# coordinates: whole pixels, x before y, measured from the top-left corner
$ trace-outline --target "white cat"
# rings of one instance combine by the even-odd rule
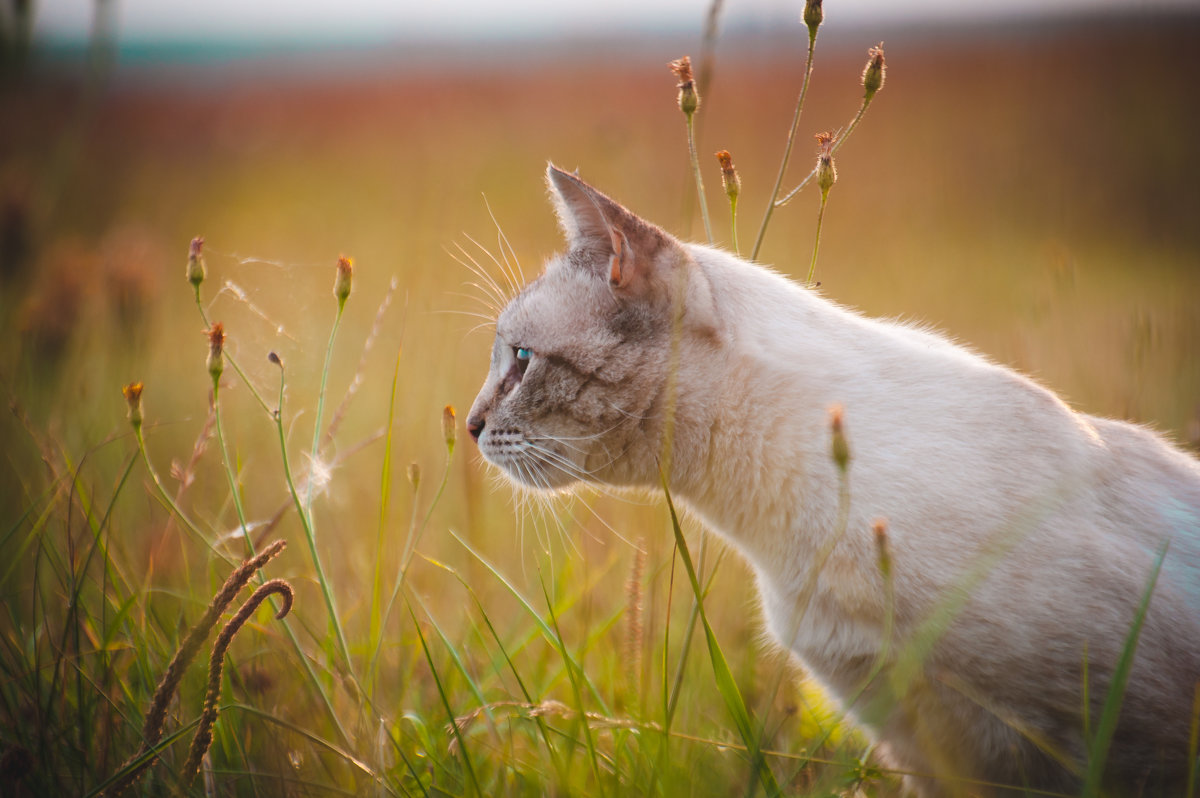
[[[1200,463],[1140,426],[1078,414],[1045,389],[932,333],[857,315],[765,268],[713,248],[682,243],[553,165],[547,178],[569,246],[498,317],[489,375],[470,412],[467,425],[485,458],[527,489],[562,489],[581,482],[655,489],[670,427],[672,493],[747,559],[756,573],[768,626],[876,738],[884,764],[915,774],[907,783],[921,795],[1004,794],[979,782],[1064,791],[1078,790],[1112,676],[1163,546],[1167,549],[1140,636],[1108,759],[1105,784],[1117,794],[1180,795],[1186,782],[1193,697],[1200,683]],[[839,519],[842,478],[831,452],[830,407],[842,406],[852,456],[846,474],[848,513]],[[871,524],[886,517],[894,602],[890,601]],[[895,620],[892,640],[884,639],[890,609]]]

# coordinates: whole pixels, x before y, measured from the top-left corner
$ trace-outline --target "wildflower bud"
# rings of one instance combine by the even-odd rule
[[[334,287],[334,294],[337,299],[339,304],[339,308],[343,307],[351,291],[352,278],[353,274],[353,263],[352,259],[342,254],[337,261],[337,269]]]
[[[824,199],[836,181],[837,175],[832,152],[835,139],[831,133],[825,132],[816,135],[818,147],[817,184],[821,191]]]
[[[807,0],[803,14],[803,20],[808,28],[809,32],[810,41],[814,40],[817,34],[817,30],[823,21],[823,17],[822,0]]]
[[[869,49],[869,59],[862,75],[862,83],[865,92],[864,101],[869,102],[878,91],[883,87],[886,74],[886,67],[882,42],[877,46]]]
[[[891,567],[891,555],[887,527],[887,520],[881,518],[874,521],[872,525],[872,530],[874,535],[878,556],[880,571],[886,576],[890,575]]]
[[[414,489],[415,492],[419,487],[421,476],[421,470],[419,465],[417,462],[413,462],[408,466],[407,473],[408,478]]]
[[[451,404],[444,407],[442,418],[442,426],[444,437],[448,450],[452,452],[456,441],[456,416],[454,407]]]
[[[204,237],[197,236],[190,242],[186,271],[186,278],[198,292],[200,285],[206,277],[206,268],[202,250],[204,242]]]
[[[215,386],[224,368],[224,361],[223,348],[225,340],[225,335],[222,322],[215,322],[210,329],[205,332],[209,340],[209,354],[207,360],[207,367]]]
[[[142,424],[143,418],[141,398],[143,390],[143,382],[133,382],[124,386],[121,390],[128,405],[128,417],[135,431],[139,430]]]
[[[850,459],[850,450],[844,432],[844,412],[841,405],[835,405],[830,408],[829,413],[832,438],[831,455],[839,470],[844,474],[847,470]]]
[[[279,355],[275,351],[269,352],[267,357],[270,362],[282,368],[282,361]]]
[[[734,167],[730,152],[723,150],[716,153],[722,172],[722,184],[727,195],[731,201],[736,200],[740,192],[740,179]]]
[[[699,99],[692,70],[690,56],[684,56],[680,59],[670,62],[669,67],[676,74],[680,81],[678,85],[679,93],[677,98],[680,109],[689,117],[698,109]]]

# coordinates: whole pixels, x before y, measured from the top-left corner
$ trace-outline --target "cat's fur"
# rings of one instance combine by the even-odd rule
[[[467,420],[485,458],[525,487],[556,490],[582,482],[655,489],[669,417],[674,413],[670,481],[673,494],[746,558],[757,576],[769,631],[846,703],[859,693],[883,649],[888,600],[871,523],[886,517],[893,576],[895,630],[884,671],[848,709],[877,738],[884,763],[920,775],[908,782],[921,795],[993,794],[965,779],[1054,790],[1077,790],[1088,759],[1083,716],[1085,683],[1092,733],[1161,546],[1168,548],[1141,634],[1108,760],[1106,783],[1119,794],[1181,795],[1186,776],[1192,701],[1200,676],[1200,463],[1142,427],[1075,413],[1048,390],[929,332],[856,315],[771,271],[712,248],[680,242],[553,165],[547,178],[569,245],[499,315],[490,373]],[[842,405],[850,448],[848,521],[838,535],[840,476],[831,451],[830,406]]]

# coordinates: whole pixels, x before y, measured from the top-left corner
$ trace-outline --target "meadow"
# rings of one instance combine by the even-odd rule
[[[0,418],[0,791],[7,795],[97,795],[138,755],[145,714],[174,654],[235,566],[277,539],[288,546],[249,581],[287,580],[295,605],[283,621],[261,606],[228,647],[212,744],[191,787],[179,788],[207,689],[211,634],[164,709],[164,741],[131,794],[288,795],[733,794],[777,784],[790,795],[896,795],[895,779],[871,766],[865,743],[793,664],[764,641],[748,570],[685,518],[681,525],[704,586],[706,616],[771,777],[762,776],[748,752],[726,679],[693,616],[693,594],[662,498],[585,495],[548,501],[517,497],[486,469],[461,424],[486,371],[491,340],[472,262],[500,281],[508,267],[531,278],[561,243],[542,181],[547,160],[569,169],[680,237],[704,237],[670,61],[701,46],[643,42],[620,56],[593,41],[576,52],[463,52],[459,58],[381,58],[347,69],[288,71],[265,61],[220,68],[122,69],[100,81],[52,67],[6,81],[0,100],[0,384],[8,410]],[[859,107],[866,48],[886,39],[888,81],[837,158],[838,177],[824,214],[817,277],[826,296],[874,315],[920,320],[1050,386],[1081,411],[1145,422],[1187,446],[1200,446],[1200,123],[1191,53],[1200,25],[1196,17],[988,28],[824,30],[785,188],[797,184],[817,160],[812,134],[845,126]],[[729,216],[713,151],[730,150],[742,181],[737,234],[745,255],[763,216],[803,76],[805,30],[720,40],[695,124],[716,243],[731,247]],[[758,259],[803,280],[812,254],[819,194],[812,186],[775,212]],[[205,329],[222,322],[226,362],[214,408]],[[202,235],[206,276],[197,293],[184,277],[191,240]],[[353,288],[340,315],[333,291],[339,256],[353,257]],[[130,424],[122,386],[143,382],[140,432]]]

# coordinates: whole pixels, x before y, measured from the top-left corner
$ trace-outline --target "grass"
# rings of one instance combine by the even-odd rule
[[[649,784],[662,795],[780,792],[819,795],[859,786],[873,796],[894,794],[894,783],[860,763],[866,746],[758,635],[745,568],[732,557],[685,555],[696,535],[664,507],[620,503],[600,495],[516,513],[473,454],[447,446],[443,406],[467,406],[486,368],[487,339],[442,310],[463,310],[462,273],[441,249],[490,227],[483,190],[532,276],[540,256],[559,246],[539,180],[546,158],[574,167],[643,214],[682,234],[698,220],[678,214],[700,158],[685,156],[665,65],[673,52],[589,72],[512,67],[487,74],[374,77],[341,87],[239,85],[184,93],[127,85],[100,102],[67,163],[52,134],[68,124],[49,82],[0,96],[6,117],[27,120],[0,133],[4,185],[36,234],[0,291],[0,378],[12,411],[0,423],[0,553],[0,779],[17,794],[97,794],[143,749],[143,718],[163,673],[233,566],[274,538],[292,542],[255,582],[285,577],[296,593],[293,611],[282,623],[257,610],[227,650],[211,747],[191,791],[246,795],[624,794]],[[833,296],[870,312],[923,317],[1061,389],[1085,410],[1141,418],[1184,436],[1200,395],[1194,228],[1195,111],[1185,106],[1184,31],[1101,32],[1022,42],[1019,60],[999,45],[944,43],[920,56],[887,34],[894,72],[864,126],[838,155],[839,182],[821,225],[822,282]],[[854,94],[863,53],[825,45],[814,73],[796,52],[761,50],[722,60],[718,88],[705,94],[703,138],[687,123],[692,154],[728,146],[738,158],[742,212],[774,219],[754,251],[801,278],[816,234],[812,191],[778,208],[764,189],[786,185],[776,139],[801,112],[775,100],[800,92],[815,130],[858,118]],[[166,730],[135,794],[162,794],[187,781],[188,746],[211,688],[201,666],[186,669],[165,716]],[[212,394],[201,330],[223,320],[230,371]],[[204,231],[209,276],[195,297],[183,280],[186,241]],[[1081,59],[1116,40],[1138,52],[1139,75]],[[343,312],[329,290],[342,249],[356,254],[355,287]],[[133,379],[145,382],[142,428],[131,432],[118,391]],[[1102,762],[1111,715],[1096,719],[1095,760]],[[978,98],[970,119],[957,112],[967,91]],[[18,193],[21,174],[34,176],[27,206]],[[316,461],[329,467],[329,481],[307,480]],[[407,310],[389,307],[393,275]],[[346,400],[326,424],[325,400]],[[624,628],[637,605],[640,631]]]

